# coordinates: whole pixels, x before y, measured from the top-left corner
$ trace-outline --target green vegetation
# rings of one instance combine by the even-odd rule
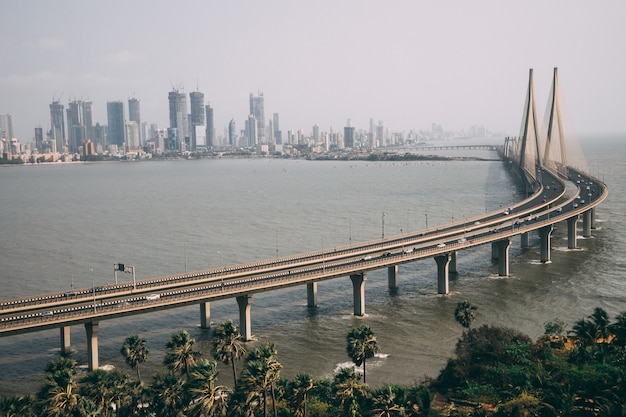
[[[458,304],[454,314],[464,330],[456,345],[455,353],[434,381],[419,385],[384,384],[378,387],[369,387],[353,367],[340,369],[333,377],[319,379],[300,373],[290,380],[281,377],[282,366],[276,346],[272,342],[257,345],[246,354],[238,329],[231,321],[218,325],[213,338],[212,360],[202,358],[188,332],[182,331],[170,336],[164,361],[168,371],[153,375],[149,384],[141,382],[138,366],[148,360],[146,341],[137,335],[128,336],[120,351],[131,369],[137,371],[136,380],[121,370],[78,371],[75,360],[62,357],[47,364],[45,383],[36,395],[0,397],[0,417],[19,416],[117,417],[138,416],[168,417],[173,416],[314,417],[337,416],[365,417],[420,416],[626,416],[626,312],[617,315],[612,323],[605,310],[597,308],[588,316],[576,322],[567,333],[564,321],[557,318],[544,324],[546,333],[534,342],[527,336],[511,328],[484,325],[470,329],[476,308],[464,300]],[[346,352],[358,367],[381,350],[369,326],[362,325],[352,329],[346,336]],[[217,360],[233,366],[234,389],[220,382]],[[235,363],[242,359],[237,377]]]

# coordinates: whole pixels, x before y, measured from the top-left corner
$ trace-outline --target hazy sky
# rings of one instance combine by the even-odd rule
[[[49,103],[56,98],[66,105],[73,98],[93,101],[94,121],[106,124],[106,101],[140,98],[142,121],[157,123],[162,129],[169,126],[167,93],[174,87],[183,87],[186,93],[199,89],[214,109],[217,135],[233,117],[241,130],[249,111],[249,93],[264,92],[266,119],[279,112],[282,130],[303,128],[307,134],[316,122],[323,130],[342,129],[349,117],[354,127],[368,129],[370,117],[394,130],[424,129],[437,122],[447,129],[463,129],[475,124],[514,135],[519,132],[530,67],[534,69],[538,109],[542,118],[554,67],[558,67],[563,103],[576,134],[626,131],[626,2],[622,0],[596,1],[577,0],[483,1],[355,0],[175,1],[0,0],[0,113],[12,113],[17,137],[29,143],[37,125],[50,129]]]

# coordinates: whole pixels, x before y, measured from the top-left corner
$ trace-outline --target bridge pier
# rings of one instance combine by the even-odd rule
[[[497,243],[496,241],[495,241],[491,243],[491,250],[492,254],[491,257],[494,261],[498,260],[499,254]]]
[[[595,222],[595,207],[590,210],[591,212],[591,230],[596,229]]]
[[[509,276],[509,249],[512,241],[508,238],[505,239],[494,242],[497,249],[498,255],[499,272],[499,276]]]
[[[583,213],[582,212],[583,226],[583,236],[586,237],[590,237],[591,235],[592,221],[592,210],[588,210]]]
[[[449,253],[446,254],[438,255],[434,257],[437,264],[438,272],[437,270],[438,286],[438,294],[449,294],[449,266],[451,259],[451,257]]]
[[[389,289],[397,289],[398,287],[397,276],[398,278],[398,265],[393,265],[388,267],[388,285]]]
[[[541,262],[546,263],[551,262],[551,234],[553,230],[553,225],[548,225],[539,229],[540,238],[541,256]]]
[[[97,370],[99,365],[98,360],[98,342],[99,322],[88,322],[84,324],[85,326],[87,337],[88,359],[88,370],[91,371]]]
[[[520,234],[521,240],[521,247],[523,248],[527,248],[530,246],[529,241],[529,233],[527,232]]]
[[[366,278],[366,274],[363,272],[360,273],[349,275],[353,285],[354,312],[354,316],[365,316],[365,294],[364,289]]]
[[[200,305],[200,327],[203,329],[209,329],[210,327],[210,302],[201,302]]]
[[[61,355],[66,356],[64,355],[69,355],[71,352],[70,330],[70,326],[64,326],[60,328]]]
[[[251,315],[252,295],[237,296],[236,298],[239,308],[239,313],[240,323],[239,327],[244,341],[249,341],[252,339],[251,328]]]
[[[310,307],[317,307],[318,305],[317,288],[317,282],[310,282],[312,283],[307,283],[307,306]]]
[[[578,215],[567,219],[568,237],[568,249],[577,249],[577,229]]]
[[[451,258],[449,266],[449,273],[458,274],[457,263],[457,251],[455,251],[450,254]]]

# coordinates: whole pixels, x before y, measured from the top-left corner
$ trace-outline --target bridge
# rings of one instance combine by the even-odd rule
[[[0,301],[0,337],[55,328],[59,328],[62,354],[70,353],[70,327],[83,324],[87,334],[89,369],[98,369],[98,325],[100,321],[196,304],[200,306],[201,327],[208,328],[210,324],[210,303],[218,300],[235,298],[239,307],[240,327],[245,340],[252,339],[251,308],[254,294],[289,287],[307,285],[307,306],[318,306],[317,284],[325,280],[349,276],[353,285],[354,315],[365,315],[365,286],[368,271],[386,268],[389,288],[397,288],[399,284],[399,265],[428,258],[434,259],[437,266],[437,285],[439,294],[449,294],[449,273],[457,273],[457,256],[463,250],[482,245],[491,244],[491,258],[498,261],[499,276],[509,276],[509,250],[513,237],[520,236],[522,246],[529,246],[529,233],[538,232],[540,239],[542,262],[550,263],[551,237],[554,223],[567,222],[569,249],[577,248],[577,223],[582,218],[583,236],[590,236],[594,225],[594,208],[608,196],[608,190],[604,184],[581,169],[570,166],[566,160],[565,142],[559,110],[557,68],[554,75],[547,132],[540,134],[536,118],[532,72],[531,68],[522,130],[518,138],[506,138],[504,145],[496,147],[506,167],[525,184],[527,192],[525,199],[504,209],[429,229],[363,242],[289,256],[193,272],[83,289],[69,292],[45,294],[30,297]],[[135,272],[118,263],[117,269],[126,272]],[[566,181],[574,185],[566,188]]]

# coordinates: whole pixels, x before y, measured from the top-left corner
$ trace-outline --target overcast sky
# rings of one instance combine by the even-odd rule
[[[463,129],[475,124],[516,136],[519,132],[530,67],[534,69],[537,104],[541,117],[546,106],[553,68],[558,67],[563,103],[576,134],[626,132],[626,2],[622,0],[438,1],[374,1],[366,0],[166,1],[0,0],[0,113],[12,113],[16,134],[24,142],[31,142],[35,126],[50,128],[49,104],[55,98],[66,104],[74,98],[93,101],[94,122],[107,123],[106,102],[137,97],[141,102],[141,120],[169,127],[167,94],[174,87],[183,87],[186,93],[199,89],[214,109],[216,132],[219,136],[232,117],[240,130],[249,112],[249,93],[264,92],[266,119],[279,112],[281,129],[303,129],[308,133],[316,122],[322,130],[343,129],[348,118],[356,128],[368,129],[370,117],[395,131],[430,128],[432,122],[442,124],[445,129]]]

